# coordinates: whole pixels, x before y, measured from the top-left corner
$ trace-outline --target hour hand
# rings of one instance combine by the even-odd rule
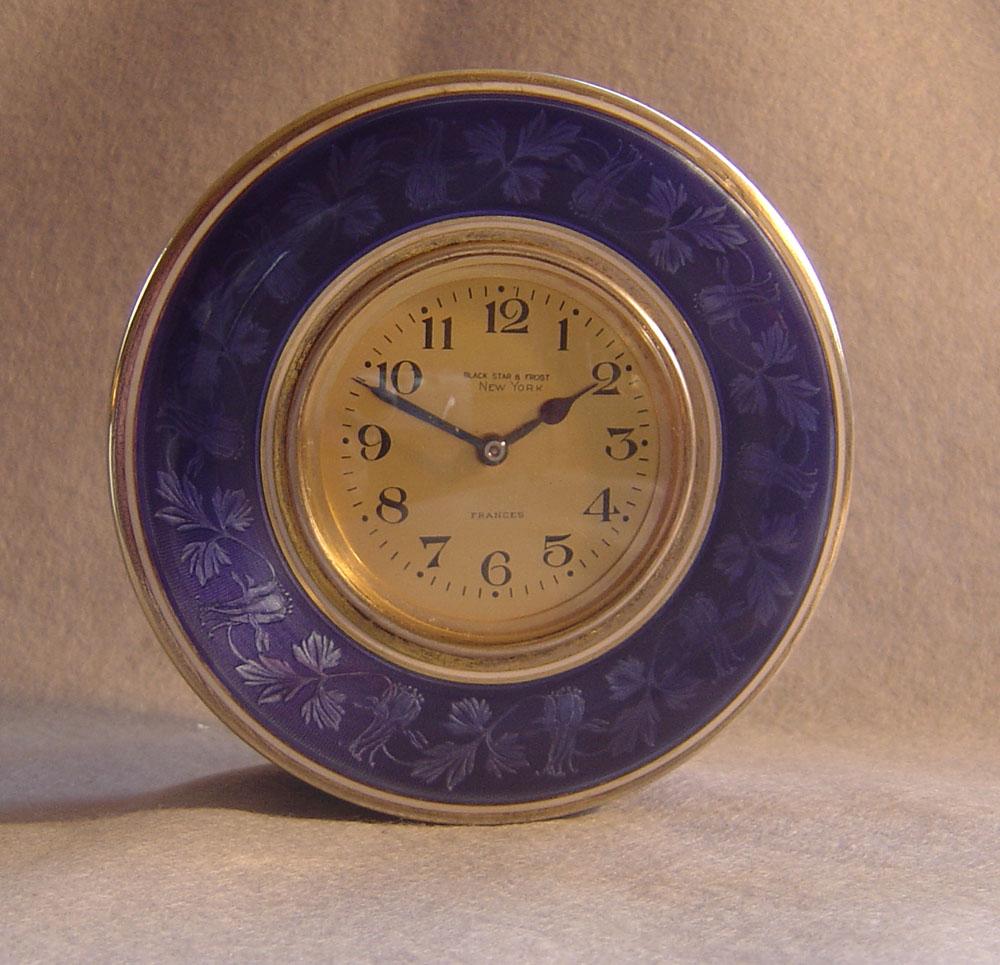
[[[593,382],[575,393],[568,396],[549,399],[542,403],[536,416],[532,419],[517,427],[504,437],[508,446],[522,438],[542,424],[553,425],[560,423],[565,419],[574,403],[597,386],[598,382]]]
[[[373,385],[355,376],[354,381],[367,389],[375,396],[384,402],[404,412],[457,438],[474,446],[478,450],[483,446],[483,440],[479,437],[428,411],[405,398],[378,385]]]

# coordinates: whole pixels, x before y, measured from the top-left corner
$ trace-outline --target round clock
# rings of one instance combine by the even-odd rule
[[[556,77],[493,71],[421,77],[371,89],[329,105],[279,133],[230,171],[199,205],[156,265],[134,311],[116,373],[111,440],[113,498],[133,582],[167,651],[205,702],[256,749],[305,780],[355,802],[404,816],[461,823],[523,820],[578,811],[657,774],[713,734],[771,674],[798,632],[829,571],[843,525],[849,476],[850,432],[846,380],[836,329],[818,283],[790,232],[750,183],[704,142],[665,117],[615,93]]]

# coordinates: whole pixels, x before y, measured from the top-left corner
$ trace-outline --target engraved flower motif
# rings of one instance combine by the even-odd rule
[[[451,175],[449,167],[442,159],[444,123],[437,118],[429,120],[427,134],[417,143],[414,160],[409,164],[398,169],[405,175],[404,192],[408,204],[417,211],[424,212],[443,206],[449,202],[448,188]]]
[[[391,683],[379,697],[368,698],[372,719],[365,729],[350,743],[349,750],[354,759],[367,761],[369,765],[374,765],[376,756],[380,751],[388,755],[387,744],[396,735],[407,730],[420,714],[423,698],[414,688]]]
[[[576,742],[580,731],[584,726],[585,702],[581,691],[574,687],[565,687],[544,696],[544,706],[541,721],[542,728],[549,735],[550,743],[543,773],[553,776],[563,776],[566,772],[575,773]]]

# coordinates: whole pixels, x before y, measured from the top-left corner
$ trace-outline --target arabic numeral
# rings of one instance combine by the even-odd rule
[[[558,351],[568,351],[568,338],[569,318],[565,317],[558,321],[559,331],[559,342]]]
[[[494,587],[501,587],[509,583],[512,577],[512,572],[509,566],[511,559],[510,554],[502,550],[495,550],[485,557],[481,566],[481,574],[486,583]]]
[[[601,388],[594,390],[593,395],[619,395],[620,391],[615,384],[621,378],[622,370],[617,363],[610,361],[603,361],[596,364],[592,370],[592,377],[601,384]]]
[[[625,461],[633,457],[639,449],[639,444],[631,437],[635,430],[634,427],[608,427],[607,432],[614,442],[605,446],[604,451],[611,458],[617,461]]]
[[[560,568],[565,566],[574,558],[573,549],[564,542],[570,538],[570,533],[558,535],[545,535],[544,540],[543,562],[547,565],[554,568]]]
[[[426,565],[427,569],[440,567],[440,557],[445,546],[450,540],[451,536],[421,536],[419,538],[422,545],[425,550],[429,547],[436,546],[437,548],[430,560]]]
[[[613,516],[621,515],[618,506],[613,506],[610,488],[604,488],[583,512],[583,515],[599,517],[602,522],[610,522]]]
[[[385,457],[391,448],[391,436],[387,430],[377,424],[366,424],[361,426],[358,432],[358,440],[361,446],[361,457],[367,461],[377,461]]]
[[[390,524],[400,524],[409,516],[409,511],[406,505],[407,495],[406,491],[400,487],[389,486],[383,489],[379,496],[379,502],[375,511],[379,518]]]
[[[420,386],[423,380],[423,375],[421,369],[415,362],[408,360],[403,360],[393,365],[390,371],[387,362],[380,362],[377,367],[379,374],[379,390],[386,392],[390,384],[395,392],[399,395],[408,395],[414,393]]]
[[[423,349],[428,350],[434,349],[436,345],[435,330],[440,326],[441,334],[441,340],[440,349],[447,350],[452,350],[452,320],[450,316],[441,319],[436,323],[434,317],[428,316],[421,319],[424,329],[424,336]]]
[[[486,305],[487,313],[487,321],[486,334],[493,334],[498,333],[505,334],[528,334],[527,318],[529,313],[529,307],[526,301],[520,298],[508,298],[501,302],[492,301]],[[497,327],[499,321],[500,327]]]

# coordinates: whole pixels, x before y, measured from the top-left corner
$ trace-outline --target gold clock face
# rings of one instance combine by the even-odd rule
[[[607,644],[628,627],[630,603],[648,609],[661,595],[643,591],[667,558],[701,526],[712,484],[696,454],[696,435],[709,432],[703,404],[692,405],[689,349],[683,367],[662,328],[593,264],[543,246],[505,244],[491,228],[489,240],[443,238],[416,252],[405,249],[361,272],[356,283],[320,299],[285,354],[265,458],[277,467],[271,501],[290,561],[299,568],[318,602],[352,624],[360,639],[448,676],[458,667],[506,667],[541,666]],[[673,585],[660,571],[657,588]]]

